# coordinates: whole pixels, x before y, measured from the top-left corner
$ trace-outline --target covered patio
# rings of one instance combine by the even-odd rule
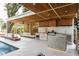
[[[47,32],[55,29],[55,27],[71,27],[72,26],[74,22],[73,22],[75,17],[76,17],[77,10],[78,4],[66,4],[68,3],[64,4],[65,3],[61,4],[55,4],[57,3],[47,4],[46,3],[44,4],[45,3],[41,4],[40,3],[33,5],[35,4],[30,3],[28,4],[22,4],[23,6],[27,8],[33,12],[33,14],[29,15],[25,15],[30,13],[25,13],[25,14],[21,16],[16,16],[15,18],[15,16],[11,18],[8,19],[8,22],[11,22],[17,24],[23,24],[24,26],[24,33],[25,31],[24,35],[29,35],[29,34],[33,35],[33,38],[35,34],[36,36],[36,33],[40,32],[41,28],[43,29],[44,28],[45,29],[46,27],[46,30],[43,30]]]
[[[12,36],[12,32],[14,34],[19,34],[19,35],[21,39],[22,40],[16,41],[6,40],[6,39],[2,37],[1,39],[4,39],[0,41],[2,41],[17,47],[20,49],[11,53],[6,54],[10,56],[13,56],[11,55],[16,56],[36,56],[40,53],[44,54],[46,56],[77,56],[78,54],[77,49],[78,51],[76,44],[77,46],[77,42],[75,45],[74,40],[77,40],[77,34],[75,26],[75,22],[78,15],[78,8],[79,8],[78,6],[79,4],[75,3],[72,4],[68,3],[22,3],[22,5],[30,10],[30,12],[27,12],[21,15],[17,16],[10,17],[7,22],[7,30],[8,32],[8,28],[9,24],[8,26],[9,23],[13,23],[12,28],[14,24],[15,25],[19,25],[22,24],[23,26],[23,32],[18,33],[16,29],[16,32],[13,32],[11,27],[11,31],[6,34]]]

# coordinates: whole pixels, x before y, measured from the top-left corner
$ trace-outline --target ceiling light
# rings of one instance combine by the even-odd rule
[[[64,14],[68,14],[68,11],[64,11]]]
[[[68,13],[68,11],[63,11],[66,13]]]
[[[33,5],[36,5],[36,3],[33,3]]]

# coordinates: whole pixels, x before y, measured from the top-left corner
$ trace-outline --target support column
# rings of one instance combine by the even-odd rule
[[[8,22],[6,22],[6,33],[8,36]]]
[[[33,24],[29,23],[29,32],[32,33],[31,29],[32,31],[32,25]]]
[[[72,39],[71,43],[73,44],[74,40],[74,33],[75,35],[74,30],[74,19],[72,19],[72,32],[71,39]]]
[[[6,26],[7,28],[7,33],[10,33],[12,28],[14,24],[15,23],[7,22]]]

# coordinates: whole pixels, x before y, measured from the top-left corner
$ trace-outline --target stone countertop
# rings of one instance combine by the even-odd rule
[[[57,33],[54,35],[59,34],[63,35],[67,35],[69,34],[61,33]],[[51,32],[49,33],[47,34],[50,35],[55,34]]]
[[[61,33],[56,32],[56,34],[66,35],[71,36],[71,34]],[[48,35],[52,35],[53,33],[54,32],[49,32]]]

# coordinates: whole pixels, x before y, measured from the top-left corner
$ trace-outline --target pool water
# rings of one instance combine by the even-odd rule
[[[18,48],[8,44],[1,41],[0,42],[0,56],[8,53],[18,49]]]

